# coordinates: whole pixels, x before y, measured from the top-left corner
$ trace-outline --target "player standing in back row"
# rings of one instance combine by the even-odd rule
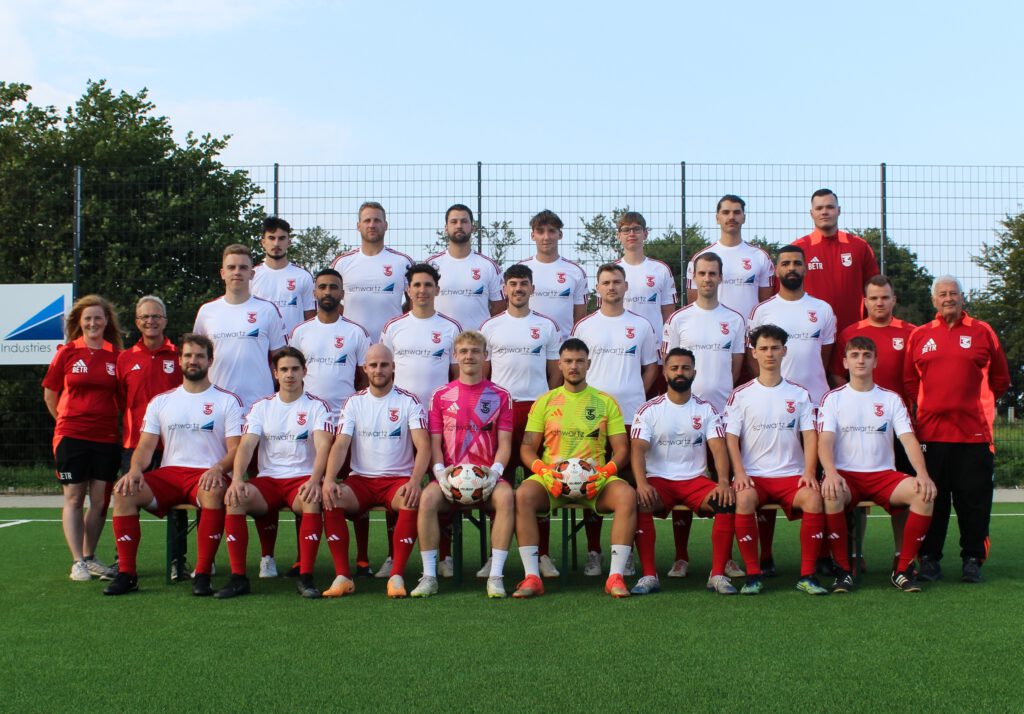
[[[251,286],[252,295],[273,303],[281,313],[288,335],[298,324],[315,316],[315,306],[313,292],[313,280],[308,271],[291,263],[287,255],[291,242],[291,227],[287,221],[276,217],[269,217],[263,220],[261,243],[264,253],[264,262],[255,268]]]
[[[561,335],[568,336],[574,324],[587,315],[587,277],[583,267],[559,255],[559,243],[563,236],[563,223],[557,214],[549,210],[543,210],[530,219],[531,239],[536,243],[536,255],[520,263],[532,270],[534,290],[529,302],[530,308],[551,318],[556,324]]]

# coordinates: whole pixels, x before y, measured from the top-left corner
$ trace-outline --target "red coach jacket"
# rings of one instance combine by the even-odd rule
[[[121,352],[117,358],[116,371],[121,402],[124,408],[123,425],[123,448],[136,448],[139,440],[142,423],[148,403],[156,395],[181,385],[183,381],[177,348],[167,338],[155,351],[148,350],[141,339],[132,347]]]

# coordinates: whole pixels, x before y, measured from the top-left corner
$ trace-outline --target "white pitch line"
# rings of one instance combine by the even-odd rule
[[[31,522],[28,520],[18,520],[14,521],[0,523],[0,528],[4,528],[23,524]]]

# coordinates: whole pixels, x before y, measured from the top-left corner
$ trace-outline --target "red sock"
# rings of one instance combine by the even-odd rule
[[[907,569],[909,565],[917,556],[920,547],[930,526],[932,516],[920,514],[910,511],[904,527],[903,539],[896,569],[901,572]]]
[[[268,511],[268,513],[262,516],[254,518],[261,549],[261,557],[273,556],[275,550],[279,520],[279,511]]]
[[[225,519],[225,536],[232,575],[246,575],[246,564],[249,535],[245,514],[226,514]]]
[[[550,538],[551,522],[549,516],[544,516],[537,519],[538,525],[539,540],[538,547],[538,556],[550,555]]]
[[[693,518],[693,512],[682,511],[680,512],[673,512],[672,522],[675,545],[675,560],[684,560],[689,561],[688,544]]]
[[[800,532],[801,554],[801,578],[814,575],[816,563],[820,550],[820,544],[824,537],[825,516],[821,513],[803,513]]]
[[[588,551],[598,552],[602,552],[601,541],[601,533],[604,519],[591,511],[586,511],[584,517],[587,546]]]
[[[300,558],[300,575],[312,575],[314,568],[320,544],[320,535],[323,529],[323,519],[321,513],[304,513],[301,522],[301,536],[299,552]]]
[[[196,572],[209,575],[222,538],[225,522],[225,509],[202,509],[197,530],[197,555]]]
[[[729,559],[732,542],[735,532],[735,516],[731,513],[718,513],[714,516],[712,531],[712,542],[713,554],[711,575],[724,575],[726,563]]]
[[[760,556],[761,560],[766,561],[773,558],[773,542],[777,515],[777,511],[773,510],[764,511],[760,509],[757,513],[757,524],[761,554]]]
[[[417,537],[417,511],[411,510],[401,510],[397,513],[393,539],[393,560],[391,574],[404,576],[404,571]]]
[[[356,543],[357,553],[356,560],[357,566],[364,567],[369,565],[368,546],[370,521],[368,513],[364,512],[353,519],[353,530]]]
[[[335,508],[336,509],[324,511],[323,516],[324,528],[336,575],[343,575],[347,577],[351,577],[348,552],[349,544],[349,534],[348,527],[343,509]]]
[[[387,511],[385,516],[386,524],[388,551],[388,557],[394,558],[394,537],[398,516],[389,510]]]
[[[844,570],[850,573],[849,546],[846,513],[842,511],[838,513],[825,513],[826,535],[825,540],[829,543],[831,558]]]
[[[761,572],[758,554],[758,544],[759,530],[757,517],[753,514],[735,514],[735,534],[740,553],[743,558],[747,575],[759,575]]]
[[[644,576],[656,576],[655,548],[656,538],[653,514],[640,511],[637,515],[637,523],[635,535],[635,541]]]
[[[113,529],[118,560],[119,572],[123,572],[133,576],[137,576],[137,555],[141,532],[139,514],[127,516],[113,516]]]

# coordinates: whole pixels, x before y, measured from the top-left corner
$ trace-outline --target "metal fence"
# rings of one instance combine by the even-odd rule
[[[377,200],[387,208],[389,227],[386,243],[417,258],[426,256],[443,226],[445,209],[456,201],[472,207],[482,225],[502,224],[501,237],[516,236],[505,248],[505,264],[532,255],[529,218],[544,207],[556,211],[566,224],[562,254],[583,259],[592,275],[597,258],[577,253],[577,242],[594,218],[627,207],[645,214],[653,239],[691,226],[708,241],[716,240],[715,207],[721,195],[734,192],[748,201],[744,236],[782,245],[810,231],[809,198],[812,191],[826,186],[838,194],[842,211],[840,226],[848,230],[876,229],[881,232],[880,263],[894,245],[912,250],[931,275],[951,273],[961,277],[968,291],[983,288],[986,275],[971,259],[992,239],[1006,217],[1024,211],[1024,167],[752,164],[677,164],[470,164],[297,166],[273,165],[235,168],[260,188],[250,211],[211,222],[198,214],[196,199],[176,211],[172,197],[188,191],[181,178],[145,168],[78,172],[72,167],[45,170],[47,181],[34,183],[0,175],[0,184],[12,187],[0,199],[26,215],[21,230],[45,236],[34,259],[53,263],[46,277],[53,282],[74,279],[76,237],[81,246],[80,293],[91,290],[107,264],[129,265],[120,284],[121,316],[130,325],[132,297],[152,292],[163,294],[167,280],[202,284],[203,293],[171,307],[170,333],[188,328],[200,301],[221,292],[218,249],[199,250],[194,247],[207,242],[253,241],[259,212],[286,218],[299,235],[316,228],[343,246],[357,246],[356,210],[364,200]],[[40,369],[3,367],[0,391],[0,465],[45,462],[51,427],[39,396]],[[40,228],[32,213],[56,202],[64,219]],[[203,196],[202,213],[219,200],[232,207],[228,193]],[[481,240],[480,250],[490,254],[496,249],[490,237]],[[161,220],[140,220],[138,215],[163,210]],[[47,186],[48,196],[31,195],[34,185]],[[1002,437],[1017,442],[1015,429]]]

